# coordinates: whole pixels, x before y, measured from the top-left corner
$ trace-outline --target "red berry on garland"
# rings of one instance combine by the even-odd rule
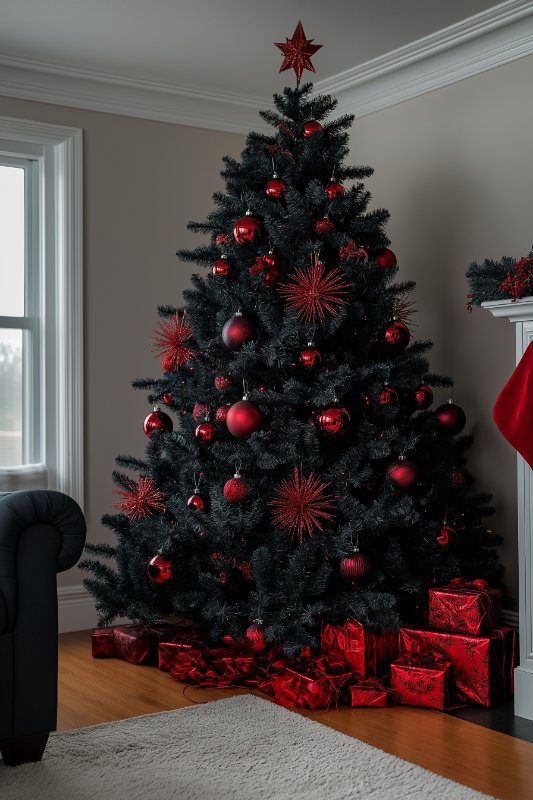
[[[439,545],[445,549],[448,549],[453,547],[457,544],[458,540],[458,536],[456,531],[451,525],[443,524],[439,535],[436,540]]]
[[[244,636],[245,643],[248,649],[255,653],[261,653],[265,651],[267,647],[264,631],[264,628],[261,620],[257,619],[246,629]]]
[[[201,422],[197,427],[195,431],[195,437],[200,443],[205,444],[210,444],[216,439],[218,434],[218,430],[214,424],[209,422]]]
[[[230,244],[232,240],[230,235],[226,233],[218,233],[215,238],[215,245],[220,248],[222,245],[226,244]]]
[[[310,120],[304,124],[303,129],[303,136],[308,139],[313,137],[316,134],[323,132],[323,127],[319,122],[314,120]]]
[[[254,244],[258,238],[260,233],[260,223],[252,214],[251,210],[247,210],[245,216],[240,218],[235,222],[233,230],[235,240],[239,245]]]
[[[165,404],[170,405],[172,404],[172,394],[167,392],[163,396],[163,400]]]
[[[342,559],[339,566],[339,570],[342,577],[353,585],[371,571],[371,564],[369,558],[360,552],[358,546],[354,547],[353,555],[346,557]]]
[[[408,346],[410,339],[410,332],[407,326],[402,321],[395,321],[386,328],[384,335],[384,340],[387,345],[397,351],[402,351]]]
[[[379,400],[379,405],[388,405],[397,406],[399,402],[398,394],[395,389],[389,387],[385,387],[380,393]]]
[[[145,418],[143,426],[144,431],[147,437],[150,437],[153,432],[157,431],[161,433],[165,433],[172,432],[173,428],[173,424],[170,416],[160,410],[158,406],[154,406],[154,410]]]
[[[463,471],[455,468],[450,471],[450,477],[452,488],[457,491],[461,490],[465,487],[466,483],[466,477]]]
[[[466,422],[466,416],[463,410],[450,399],[447,403],[442,405],[436,409],[435,413],[441,427],[446,430],[452,435],[455,435],[461,432],[465,426]]]
[[[248,494],[248,487],[246,483],[242,478],[239,472],[237,471],[234,476],[225,483],[223,491],[226,500],[231,503],[243,503]]]
[[[206,506],[206,502],[204,498],[196,493],[188,498],[187,502],[187,506],[190,510],[197,511],[205,511]]]
[[[433,401],[433,393],[430,387],[425,385],[421,385],[417,390],[415,394],[415,402],[418,408],[422,410],[429,408]]]
[[[333,221],[328,217],[324,217],[316,220],[314,225],[315,231],[318,235],[322,236],[332,234],[335,230],[335,225]]]
[[[325,190],[328,200],[332,201],[340,198],[345,195],[345,190],[341,183],[333,182],[326,186]]]
[[[231,266],[227,258],[224,254],[221,258],[216,260],[213,265],[212,270],[212,275],[220,277],[228,277],[231,272]]]
[[[244,344],[257,338],[257,330],[255,324],[252,319],[241,314],[241,312],[238,312],[228,320],[225,324],[222,331],[222,338],[225,345],[232,350],[240,348]]]
[[[227,375],[222,375],[220,376],[216,376],[214,380],[214,385],[217,390],[222,391],[229,388],[233,387],[233,381],[231,377]]]
[[[218,407],[216,411],[215,418],[217,423],[221,424],[225,424],[228,412],[230,408],[229,404]]]
[[[196,402],[193,408],[192,415],[195,421],[197,421],[203,416],[209,412],[209,405],[203,404]]]
[[[373,258],[374,262],[382,269],[393,268],[397,265],[397,260],[395,255],[389,248],[384,248],[376,253]]]
[[[287,185],[282,179],[281,180],[275,172],[273,178],[267,182],[265,189],[266,194],[270,199],[277,200],[281,200],[284,196]]]
[[[336,406],[330,406],[321,412],[317,419],[318,426],[323,431],[331,435],[337,435],[345,432],[350,422],[350,416],[348,412],[344,407]]]
[[[321,361],[321,355],[312,342],[309,342],[306,349],[301,352],[299,356],[299,361],[302,366],[308,369],[312,369],[320,365]]]
[[[244,438],[261,428],[263,420],[263,416],[261,411],[255,403],[249,401],[245,395],[242,401],[233,404],[228,411],[226,418],[226,424],[228,429],[232,435],[238,438]]]
[[[147,571],[148,577],[152,582],[162,584],[171,580],[172,576],[172,562],[161,553],[159,553],[151,559],[147,567]]]
[[[407,460],[402,454],[398,460],[390,465],[387,470],[386,475],[398,489],[406,492],[412,490],[416,485],[419,479],[419,471],[417,466],[412,462]]]

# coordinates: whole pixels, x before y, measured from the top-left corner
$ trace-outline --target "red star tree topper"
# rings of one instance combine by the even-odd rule
[[[329,510],[336,508],[335,501],[338,497],[326,491],[330,484],[322,481],[311,473],[306,477],[295,467],[293,479],[284,479],[275,489],[276,497],[268,502],[273,509],[271,516],[275,526],[291,534],[293,538],[297,534],[301,544],[305,533],[312,538],[316,530],[323,532],[322,523],[327,520],[332,520],[336,515]]]
[[[127,499],[113,505],[113,507],[122,510],[132,520],[137,520],[146,517],[164,513],[166,509],[163,496],[161,492],[156,486],[152,478],[139,477],[138,482],[132,480],[128,480],[128,489],[124,491],[115,489],[115,493]]]
[[[314,66],[311,62],[310,57],[316,53],[323,45],[312,44],[313,39],[307,39],[305,35],[301,21],[299,21],[293,34],[292,38],[286,37],[286,43],[275,43],[275,46],[279,48],[284,56],[284,60],[280,68],[279,73],[291,68],[295,71],[298,83],[300,82],[302,73],[304,69],[315,72]]]
[[[297,268],[291,278],[291,282],[279,286],[278,291],[285,299],[287,307],[295,310],[300,320],[305,323],[314,323],[318,318],[323,325],[326,319],[326,311],[334,316],[338,312],[336,306],[341,305],[347,302],[343,297],[351,288],[351,284],[345,280],[343,273],[336,267],[326,273],[324,264],[315,259],[311,265],[307,267]]]
[[[177,311],[170,320],[161,320],[159,330],[154,331],[156,337],[154,341],[156,352],[163,357],[162,360],[163,369],[168,372],[176,371],[180,365],[184,364],[191,360],[196,356],[196,352],[191,349],[186,345],[186,341],[192,336],[192,330],[186,319],[186,315],[184,311],[181,320]]]

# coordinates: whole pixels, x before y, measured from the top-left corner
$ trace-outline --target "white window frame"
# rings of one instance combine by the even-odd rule
[[[83,220],[82,133],[80,129],[0,116],[0,151],[2,155],[33,159],[38,166],[32,189],[38,193],[38,220],[34,220],[34,230],[38,230],[38,249],[40,297],[33,302],[39,305],[38,335],[41,341],[39,365],[34,370],[34,380],[39,380],[41,396],[38,417],[33,424],[40,441],[40,463],[0,469],[0,491],[30,488],[52,488],[69,494],[83,507],[84,484],[83,365]]]

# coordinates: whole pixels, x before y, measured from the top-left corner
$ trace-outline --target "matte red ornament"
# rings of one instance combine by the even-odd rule
[[[462,431],[466,424],[466,416],[462,408],[455,404],[451,400],[436,409],[435,413],[441,427],[447,431],[452,435],[456,435]]]
[[[163,396],[163,400],[165,404],[170,405],[172,404],[172,394],[167,392]]]
[[[430,387],[426,385],[421,385],[417,390],[415,394],[415,402],[417,407],[422,410],[429,408],[433,401],[433,393]]]
[[[192,414],[194,421],[199,421],[201,417],[206,415],[209,411],[209,405],[203,404],[196,402],[193,408]]]
[[[231,272],[231,266],[226,256],[222,256],[221,258],[216,260],[213,265],[212,270],[212,275],[220,277],[228,277]]]
[[[177,311],[171,319],[160,320],[159,329],[154,331],[155,335],[154,343],[156,352],[163,356],[162,363],[163,370],[167,372],[177,371],[179,367],[196,357],[197,353],[188,347],[185,343],[192,335],[192,330],[186,319],[186,314],[184,311],[181,320]]]
[[[323,46],[321,45],[313,44],[314,39],[307,39],[305,35],[301,21],[299,21],[291,38],[286,37],[285,43],[275,43],[276,47],[281,50],[284,60],[280,68],[279,73],[288,69],[294,69],[299,84],[301,76],[304,69],[315,72],[314,66],[311,61],[311,57]]]
[[[225,244],[231,244],[232,240],[231,236],[226,233],[218,233],[215,238],[215,245],[220,248]]]
[[[153,432],[157,431],[161,433],[165,433],[172,432],[173,428],[172,420],[169,415],[161,411],[158,406],[154,406],[154,410],[145,418],[143,425],[143,429],[147,437],[150,437]]]
[[[445,549],[453,548],[458,542],[458,536],[456,531],[451,525],[443,524],[439,535],[436,540],[439,545]]]
[[[393,268],[397,265],[397,260],[395,254],[389,248],[384,248],[376,253],[373,258],[374,262],[382,269]]]
[[[397,406],[399,402],[399,397],[397,392],[394,388],[386,387],[380,392],[379,401],[379,405],[388,405]]]
[[[336,199],[342,198],[345,194],[345,189],[343,185],[337,182],[333,182],[326,186],[325,190],[328,200],[332,201]]]
[[[407,460],[403,455],[397,461],[392,463],[388,468],[385,476],[390,479],[398,489],[406,492],[412,490],[416,485],[419,479],[419,468],[412,462]]]
[[[324,217],[316,220],[314,225],[315,231],[318,235],[322,236],[332,234],[335,230],[335,223],[328,217]]]
[[[261,227],[260,222],[254,217],[252,215],[251,211],[247,211],[245,216],[242,217],[237,220],[234,225],[233,231],[236,242],[241,245],[249,245],[254,244],[259,236]]]
[[[216,411],[215,418],[217,423],[221,424],[225,424],[228,412],[231,406],[229,404],[218,407]]]
[[[310,139],[316,134],[323,132],[323,127],[318,121],[314,120],[310,120],[304,124],[303,129],[303,134],[304,138]]]
[[[261,620],[256,620],[245,630],[244,638],[246,647],[253,653],[261,653],[265,651],[267,647],[264,630]]]
[[[339,568],[341,577],[354,586],[360,580],[368,574],[371,570],[371,563],[367,556],[366,556],[359,551],[358,547],[354,547],[353,555],[343,558],[340,563]]]
[[[272,179],[268,181],[266,185],[265,190],[267,197],[274,200],[280,200],[284,197],[287,186],[287,184],[275,174]]]
[[[267,503],[273,510],[271,515],[273,524],[277,527],[291,534],[292,538],[297,535],[301,544],[305,533],[312,538],[316,531],[323,532],[323,522],[335,519],[335,513],[337,496],[327,491],[330,484],[321,480],[312,473],[305,477],[301,469],[294,468],[293,479],[285,479],[274,489],[275,497]]]
[[[455,468],[450,471],[450,479],[453,490],[460,491],[465,487],[466,483],[466,477],[464,472]]]
[[[190,510],[197,511],[205,511],[206,506],[206,502],[204,498],[196,493],[188,498],[187,502],[187,506]]]
[[[232,435],[238,438],[244,438],[261,428],[263,420],[262,412],[256,404],[246,399],[246,398],[232,405],[228,411],[226,418],[226,424],[228,429]]]
[[[253,320],[238,312],[228,320],[225,324],[222,331],[222,339],[225,345],[232,350],[240,348],[244,344],[257,338],[257,329]]]
[[[162,584],[166,583],[172,579],[172,562],[161,553],[153,557],[150,561],[147,567],[147,573],[150,580],[155,583]]]
[[[384,335],[384,340],[387,345],[397,351],[402,351],[408,346],[410,339],[410,332],[407,326],[402,321],[395,321],[386,328]]]
[[[278,287],[278,292],[284,297],[287,307],[296,311],[300,321],[306,323],[314,323],[319,320],[323,325],[326,320],[326,311],[334,317],[338,310],[337,306],[346,304],[347,301],[343,295],[347,294],[351,288],[351,283],[347,281],[343,273],[337,268],[332,268],[326,273],[324,263],[315,260],[309,267],[298,267],[290,277],[290,283],[282,284]]]
[[[125,499],[113,506],[122,511],[133,521],[149,516],[165,513],[166,507],[162,493],[156,486],[152,478],[143,477],[139,477],[137,483],[129,478],[126,482],[128,488],[124,490],[115,490],[115,493]]]
[[[231,503],[242,503],[247,498],[248,492],[248,487],[246,483],[242,478],[238,472],[225,483],[223,491],[226,500]]]
[[[348,412],[344,407],[336,406],[331,406],[322,411],[317,418],[317,424],[322,431],[331,435],[338,435],[345,432],[350,422],[350,416]]]
[[[302,366],[308,369],[313,369],[320,365],[321,361],[321,354],[311,341],[309,342],[307,348],[302,351],[299,356],[299,361]]]
[[[214,380],[214,385],[217,390],[222,391],[229,388],[233,387],[233,381],[231,376],[225,375],[216,376]]]
[[[201,422],[197,427],[195,431],[195,437],[200,443],[205,444],[210,444],[216,439],[218,434],[218,430],[214,424],[209,422]]]

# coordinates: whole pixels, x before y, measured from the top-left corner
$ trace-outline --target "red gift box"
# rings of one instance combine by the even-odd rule
[[[193,631],[181,631],[170,640],[160,641],[158,645],[158,666],[160,670],[169,672],[175,664],[180,652],[179,648],[181,644],[186,644],[198,647],[202,646],[200,636]]]
[[[449,702],[449,694],[451,663],[445,660],[441,654],[428,652],[424,654],[413,657],[404,656],[391,663],[391,700],[396,703],[407,705],[444,710]]]
[[[200,645],[177,643],[173,651],[174,664],[170,671],[171,677],[177,680],[194,683],[198,685],[224,687],[237,684],[243,685],[250,681],[257,682],[256,675],[258,667],[258,663],[256,658],[243,650],[232,647],[224,647],[208,648]]]
[[[375,678],[359,681],[357,684],[350,686],[351,702],[351,707],[386,707],[388,704],[389,689],[385,688],[381,679]]]
[[[97,629],[93,630],[91,635],[92,651],[92,658],[106,658],[114,656],[114,644],[113,627],[109,627],[107,628]]]
[[[445,587],[429,589],[429,627],[447,631],[468,633],[472,635],[476,635],[484,633],[499,625],[501,617],[501,589],[489,589],[486,581],[480,580],[469,583],[460,578],[455,578]]]
[[[287,707],[301,707],[312,709],[327,708],[338,705],[343,688],[351,678],[351,673],[334,674],[326,672],[326,665],[323,659],[318,658],[314,664],[307,667],[303,673],[289,667],[273,677],[271,685],[275,701]]]
[[[179,625],[162,621],[149,625],[141,623],[115,627],[113,632],[114,644],[114,655],[121,659],[137,665],[155,664],[157,661],[158,643],[163,640],[177,635],[180,629]]]
[[[325,624],[322,629],[321,638],[321,651],[326,657],[330,668],[348,669],[363,679],[377,676],[381,673],[387,672],[391,661],[398,656],[398,633],[391,631],[386,631],[379,633],[367,629],[357,620],[350,620],[341,625]]]
[[[517,661],[517,636],[514,628],[499,627],[484,636],[472,636],[464,633],[404,628],[400,631],[400,654],[415,658],[425,651],[438,652],[453,664],[452,678],[456,699],[463,701],[489,707],[511,696],[513,692],[514,680],[514,671]]]

